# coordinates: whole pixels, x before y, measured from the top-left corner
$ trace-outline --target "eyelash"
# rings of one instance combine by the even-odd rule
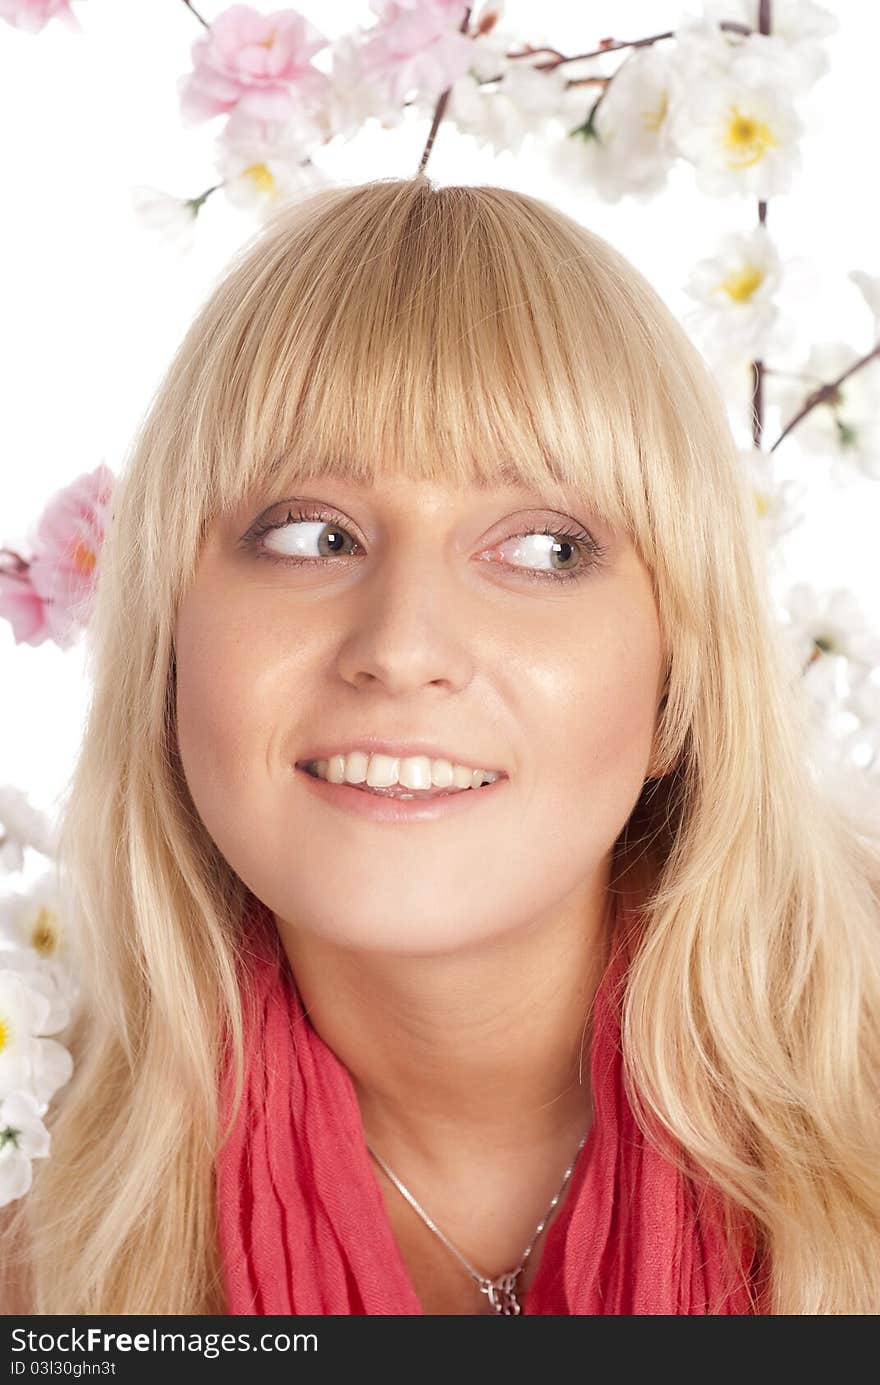
[[[539,581],[574,581],[582,579],[604,565],[608,550],[589,533],[575,524],[570,530],[549,525],[532,528],[509,537],[520,538],[536,534],[544,534],[565,542],[575,542],[586,550],[587,560],[582,567],[570,572],[557,572],[549,570],[532,570],[512,564],[507,565],[518,575]],[[335,524],[345,533],[349,532],[337,517],[328,511],[304,508],[289,510],[285,520],[278,523],[256,522],[241,540],[242,545],[252,551],[258,559],[287,566],[315,565],[351,555],[342,554],[315,558],[300,558],[275,554],[263,547],[260,541],[266,533],[285,528],[291,523],[322,521]]]

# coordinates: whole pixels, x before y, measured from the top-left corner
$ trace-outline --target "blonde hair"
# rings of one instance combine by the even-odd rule
[[[279,213],[240,251],[192,324],[148,410],[116,489],[87,644],[93,688],[86,731],[63,811],[60,865],[70,927],[78,939],[87,1002],[68,1038],[77,1070],[48,1113],[53,1148],[15,1209],[4,1247],[20,1246],[21,1276],[8,1282],[12,1310],[44,1314],[223,1314],[214,1186],[219,1130],[216,1077],[225,1022],[242,1084],[241,1015],[236,977],[248,891],[210,838],[188,794],[176,744],[173,625],[212,520],[276,478],[294,482],[332,466],[361,481],[392,465],[406,475],[480,486],[519,481],[587,489],[592,509],[630,533],[651,575],[670,674],[655,745],[664,773],[648,781],[615,847],[613,881],[643,881],[642,923],[621,1007],[627,1089],[638,1121],[687,1170],[719,1188],[732,1222],[753,1226],[768,1267],[766,1312],[789,1314],[869,1314],[880,1308],[880,842],[824,794],[805,753],[809,713],[802,680],[773,628],[755,513],[719,393],[699,354],[647,281],[605,241],[539,200],[495,186],[435,187],[426,176],[326,189]]]

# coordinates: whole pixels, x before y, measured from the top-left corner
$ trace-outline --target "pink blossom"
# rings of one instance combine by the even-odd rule
[[[52,17],[57,17],[76,32],[81,33],[81,27],[69,7],[69,0],[0,0],[0,17],[12,25],[26,32],[35,33],[41,31]]]
[[[379,17],[379,24],[368,32],[361,54],[363,74],[369,78],[388,81],[391,100],[401,103],[413,89],[428,98],[438,95],[469,70],[474,57],[473,40],[459,31],[468,5],[460,0],[371,0],[371,7]]]
[[[28,565],[25,561],[9,563],[3,556],[0,567],[0,616],[10,622],[16,643],[40,644],[49,637],[45,614],[45,604],[30,582]]]
[[[98,562],[105,532],[106,519],[116,480],[111,470],[102,464],[94,472],[80,476],[51,499],[38,522],[32,542],[33,558],[10,565],[5,560],[0,572],[0,614],[11,622],[15,641],[37,645],[50,638],[65,649],[74,642],[79,626],[87,624],[96,586]]]
[[[298,12],[290,8],[265,15],[247,5],[236,4],[221,14],[192,46],[193,72],[181,79],[179,85],[182,118],[188,125],[239,109],[264,120],[285,120],[295,113],[299,104],[320,98],[330,79],[310,62],[313,55],[328,44],[328,39]]]

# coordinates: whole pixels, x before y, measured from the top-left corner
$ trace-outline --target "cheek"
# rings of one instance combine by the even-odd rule
[[[184,774],[192,801],[205,829],[229,864],[258,896],[267,897],[273,862],[281,869],[289,865],[295,827],[290,818],[286,759],[291,731],[303,711],[290,690],[308,687],[307,669],[315,660],[315,648],[300,624],[295,642],[282,613],[267,614],[264,601],[260,611],[204,578],[180,604],[175,635],[177,674],[176,703],[178,742]]]
[[[212,764],[225,758],[249,723],[249,717],[243,714],[247,709],[247,680],[241,673],[243,660],[239,644],[231,635],[228,625],[216,623],[193,606],[184,606],[179,617],[176,638],[177,694],[176,702],[178,731],[181,753],[188,770]]]
[[[182,603],[175,637],[177,676],[176,705],[178,740],[183,769],[193,802],[211,836],[225,855],[234,850],[241,828],[235,826],[260,815],[259,795],[265,777],[267,712],[259,678],[255,678],[252,661],[258,651],[242,623],[219,614],[216,601],[200,601],[197,595]]]
[[[568,650],[568,657],[545,663],[541,677],[530,681],[534,708],[531,723],[541,754],[533,760],[544,793],[556,789],[578,813],[585,813],[616,835],[628,817],[643,786],[652,747],[656,710],[656,689],[661,653],[658,632],[653,622],[630,621],[626,631],[624,622],[595,622],[588,638]]]

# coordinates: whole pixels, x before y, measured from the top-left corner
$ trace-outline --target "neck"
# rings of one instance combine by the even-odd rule
[[[594,997],[607,961],[610,941],[607,881],[602,880],[553,906],[528,928],[454,953],[434,957],[379,954],[340,946],[334,942],[275,919],[309,1022],[349,1071],[360,1107],[367,1142],[388,1164],[453,1179],[477,1165],[491,1166],[503,1156],[523,1168],[548,1160],[564,1169],[589,1123],[591,1111],[589,1048]]]

